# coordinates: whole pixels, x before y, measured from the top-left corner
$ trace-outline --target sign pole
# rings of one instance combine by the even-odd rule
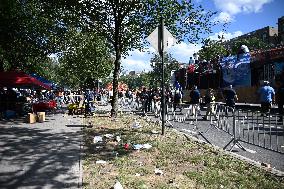
[[[161,82],[162,88],[162,95],[161,99],[162,101],[161,105],[162,123],[162,135],[166,134],[165,133],[165,92],[164,69],[164,22],[162,17],[161,16],[160,22],[158,36],[158,45],[159,53],[161,57],[162,69],[162,84]]]

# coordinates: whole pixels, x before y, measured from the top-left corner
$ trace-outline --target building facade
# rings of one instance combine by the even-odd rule
[[[279,18],[278,19],[278,32],[279,44],[284,45],[284,16],[283,16]]]
[[[224,43],[228,46],[231,46],[234,42],[243,39],[255,38],[259,39],[270,46],[271,47],[283,46],[284,44],[284,16],[283,16],[279,18],[278,19],[277,27],[267,26],[263,28],[250,32],[232,39]]]

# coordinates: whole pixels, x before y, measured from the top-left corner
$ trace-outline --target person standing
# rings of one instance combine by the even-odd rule
[[[278,106],[279,119],[278,120],[279,122],[283,122],[284,110],[283,105],[284,107],[284,83],[279,87],[278,92],[278,98],[277,102]]]
[[[275,99],[275,93],[274,89],[270,86],[268,81],[264,81],[263,84],[263,85],[258,91],[258,92],[260,96],[261,107],[261,111],[262,115],[265,113],[270,113],[271,106]]]
[[[210,119],[212,115],[217,119],[215,108],[215,96],[213,90],[214,89],[209,88],[206,93],[205,98],[206,110],[206,114],[203,118],[204,120],[208,120],[208,116],[210,116]]]
[[[149,89],[148,94],[148,99],[147,106],[148,112],[149,112],[153,111],[153,107],[152,109],[153,105],[152,107],[154,97],[155,95],[155,91],[153,89]]]
[[[233,88],[231,84],[229,87],[229,88],[224,91],[225,100],[226,104],[226,106],[233,108],[235,108],[235,101],[239,100],[238,99],[238,97],[236,92]]]
[[[155,118],[156,116],[157,118],[160,114],[161,110],[161,98],[160,89],[158,88],[157,87],[153,93],[154,109]]]
[[[142,103],[142,109],[143,115],[146,115],[147,111],[147,107],[148,103],[147,105],[148,101],[149,95],[146,87],[145,86],[140,94],[140,98]]]
[[[193,86],[192,91],[190,93],[190,98],[191,98],[190,102],[193,106],[193,115],[196,116],[200,114],[200,98],[201,96],[199,90],[198,91],[197,86]]]
[[[181,103],[182,95],[180,90],[178,89],[176,89],[174,93],[173,100],[173,108],[175,113],[177,106],[179,106],[180,111],[181,109],[180,105]]]

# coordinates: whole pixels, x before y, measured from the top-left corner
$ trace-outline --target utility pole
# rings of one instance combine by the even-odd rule
[[[159,53],[161,57],[162,69],[162,84],[161,82],[162,88],[162,96],[161,100],[162,100],[161,106],[162,122],[162,135],[164,135],[165,131],[165,92],[164,69],[164,21],[162,17],[161,16],[160,21],[158,33],[158,47]]]
[[[162,70],[162,84],[161,82],[162,88],[161,108],[162,128],[162,135],[164,135],[165,131],[165,88],[164,61],[164,52],[168,50],[172,45],[176,43],[177,40],[173,37],[171,33],[164,27],[164,22],[161,11],[159,12],[161,13],[160,16],[159,25],[147,38],[147,39],[154,48],[159,54],[161,58]]]

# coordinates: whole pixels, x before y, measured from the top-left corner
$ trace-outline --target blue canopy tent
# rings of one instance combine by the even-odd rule
[[[56,85],[58,84],[55,84],[55,83],[48,80],[42,77],[41,77],[34,73],[33,73],[29,75],[35,78],[45,84],[51,87],[51,89],[56,89]]]

